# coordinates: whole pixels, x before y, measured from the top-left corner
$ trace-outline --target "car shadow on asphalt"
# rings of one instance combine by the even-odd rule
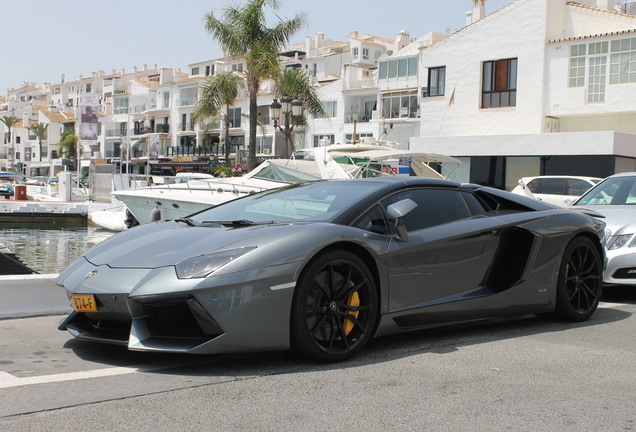
[[[338,363],[321,363],[309,361],[285,352],[213,355],[195,355],[128,351],[124,346],[112,346],[73,339],[68,340],[64,347],[70,349],[81,359],[106,366],[123,367],[138,367],[143,373],[213,377],[218,376],[247,377],[359,367],[380,362],[388,362],[415,355],[452,353],[464,346],[501,341],[513,338],[567,331],[615,322],[629,318],[631,314],[611,304],[636,304],[636,290],[625,289],[609,289],[604,295],[601,306],[589,320],[579,323],[564,322],[545,316],[528,315],[523,317],[490,319],[475,322],[442,326],[373,339],[361,352],[351,359]]]

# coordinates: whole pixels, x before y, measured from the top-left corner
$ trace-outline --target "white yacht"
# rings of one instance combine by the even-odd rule
[[[140,224],[158,220],[177,219],[242,196],[299,182],[339,178],[362,178],[389,175],[408,175],[413,174],[424,177],[449,178],[432,167],[433,162],[438,164],[437,169],[443,164],[459,166],[460,162],[455,158],[406,150],[397,150],[391,146],[374,144],[338,144],[327,146],[321,146],[299,152],[301,158],[267,160],[250,172],[240,177],[197,179],[181,183],[152,185],[134,190],[115,191],[111,194],[124,204]]]
[[[240,177],[198,179],[180,183],[152,185],[134,190],[126,190],[116,191],[111,194],[126,206],[139,223],[144,224],[152,221],[174,219],[182,217],[242,196],[299,182],[318,180],[325,177],[320,175],[316,162],[272,159],[264,162],[250,172]],[[343,170],[338,169],[336,175],[340,178],[347,177]]]

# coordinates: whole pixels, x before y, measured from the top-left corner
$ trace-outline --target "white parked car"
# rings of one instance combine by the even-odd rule
[[[572,208],[585,208],[599,213],[604,216],[603,220],[606,224],[605,237],[606,259],[606,267],[604,271],[604,283],[609,284],[636,285],[636,172],[614,174],[601,182],[581,197],[573,204]]]
[[[548,203],[563,207],[569,206],[579,197],[603,179],[595,177],[573,176],[539,176],[537,177],[525,177],[520,179],[517,186],[511,192],[517,194],[527,196]]]

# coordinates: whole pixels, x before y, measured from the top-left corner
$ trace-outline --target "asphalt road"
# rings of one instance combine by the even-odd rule
[[[636,287],[608,290],[600,308],[588,323],[570,324],[532,316],[513,320],[495,320],[477,324],[416,332],[395,337],[375,339],[359,356],[345,363],[329,365],[306,362],[285,353],[221,356],[187,356],[129,352],[122,348],[77,341],[55,327],[61,316],[0,320],[0,431],[393,431],[623,431],[636,429]]]

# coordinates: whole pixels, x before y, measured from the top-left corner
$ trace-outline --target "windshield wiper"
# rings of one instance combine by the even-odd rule
[[[202,224],[213,225],[218,225],[236,227],[240,227],[258,225],[264,225],[278,223],[277,221],[266,221],[256,222],[248,220],[242,219],[240,220],[216,221],[203,221]]]
[[[175,222],[181,222],[185,223],[189,226],[197,226],[197,225],[192,219],[185,217],[187,218],[181,218],[175,219]]]

